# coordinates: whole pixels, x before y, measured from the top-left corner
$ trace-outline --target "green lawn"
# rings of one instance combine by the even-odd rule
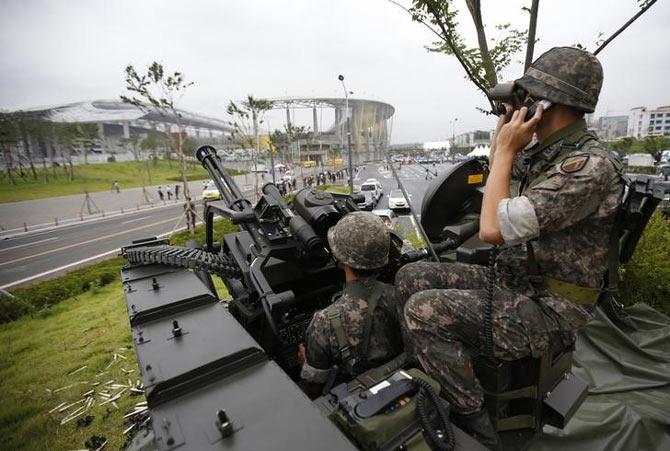
[[[106,449],[118,449],[124,442],[122,417],[139,402],[144,401],[144,396],[129,396],[127,390],[117,402],[118,409],[109,404],[99,405],[104,399],[96,395],[96,404],[81,417],[91,415],[95,418],[89,427],[77,427],[76,419],[63,425],[59,424],[67,412],[47,413],[63,402],[71,403],[80,400],[83,394],[92,389],[99,391],[100,386],[92,386],[94,382],[104,383],[113,380],[117,383],[127,385],[129,377],[135,383],[140,377],[136,361],[121,283],[118,279],[110,284],[68,299],[49,309],[7,324],[0,325],[0,397],[2,404],[0,411],[0,449],[15,450],[68,450],[85,448],[84,443],[94,434],[108,438]],[[215,283],[220,297],[228,297],[223,284],[216,278]],[[73,387],[56,392],[60,388],[76,383]],[[114,352],[126,358],[118,357],[114,360]],[[113,394],[121,389],[108,389]],[[85,366],[84,370],[68,375]]]
[[[160,160],[153,163],[146,161],[117,162],[74,166],[74,178],[70,182],[63,167],[44,170],[38,168],[38,178],[34,179],[30,172],[26,172],[25,177],[15,176],[15,184],[11,184],[4,172],[0,178],[0,203],[37,199],[83,193],[86,185],[89,192],[103,191],[110,190],[114,181],[118,179],[121,189],[135,187],[163,184],[179,182],[181,180],[178,161],[173,161]],[[197,180],[209,178],[208,172],[198,164],[189,163],[187,175],[190,180]],[[232,176],[240,172],[233,170],[229,170]]]

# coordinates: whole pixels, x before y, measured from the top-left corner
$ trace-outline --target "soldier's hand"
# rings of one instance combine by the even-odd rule
[[[523,107],[519,110],[515,110],[510,121],[502,126],[496,138],[496,153],[501,151],[506,152],[511,152],[515,154],[522,150],[531,140],[535,131],[536,126],[542,118],[543,112],[543,107],[539,104],[534,116],[529,121],[524,121],[527,112],[527,108]]]

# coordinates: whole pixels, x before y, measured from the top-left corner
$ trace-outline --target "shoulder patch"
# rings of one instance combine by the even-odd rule
[[[570,157],[562,162],[560,168],[562,172],[569,173],[574,173],[579,171],[583,169],[589,159],[589,155],[580,155],[578,156]]]

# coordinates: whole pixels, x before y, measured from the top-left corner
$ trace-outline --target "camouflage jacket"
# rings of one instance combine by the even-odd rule
[[[305,362],[301,374],[303,380],[313,383],[325,383],[328,376],[328,370],[334,365],[340,366],[342,362],[336,335],[325,309],[315,313],[307,329],[305,336]],[[402,352],[402,339],[399,325],[395,311],[395,289],[391,286],[385,285],[376,307],[372,323],[366,367],[370,368],[383,364]],[[361,358],[363,337],[364,321],[368,308],[367,298],[370,294],[373,279],[359,279],[346,284],[339,298],[334,303],[340,314],[341,320],[351,351],[355,357]]]
[[[522,177],[519,195],[526,197],[532,206],[539,229],[536,239],[531,241],[541,275],[583,287],[598,288],[603,286],[609,247],[609,238],[623,194],[624,184],[620,174],[621,167],[600,142],[587,132],[586,123],[582,120],[565,128],[520,154],[513,169],[513,175]],[[526,291],[529,287],[527,255],[525,246],[515,246],[502,251],[497,261],[502,284],[517,291]],[[577,328],[590,319],[591,310],[564,300],[561,296],[549,295],[543,302]]]

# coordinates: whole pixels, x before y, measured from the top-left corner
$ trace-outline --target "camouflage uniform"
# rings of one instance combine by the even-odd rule
[[[346,284],[342,293],[334,304],[341,316],[343,327],[354,358],[367,360],[360,370],[378,366],[390,360],[402,351],[402,340],[398,332],[400,327],[395,314],[395,291],[393,287],[385,285],[374,313],[367,356],[362,355],[363,324],[368,308],[368,297],[374,283],[379,283],[373,279],[367,278],[353,281]],[[324,384],[328,376],[328,370],[334,365],[342,366],[342,360],[336,335],[325,309],[315,314],[306,332],[305,349],[305,362],[301,374],[303,380],[314,383]]]
[[[574,302],[565,297],[565,292],[550,285],[548,289],[538,291],[537,285],[529,274],[527,243],[531,242],[534,256],[542,275],[555,283],[575,285],[597,293],[602,286],[607,263],[608,240],[623,193],[623,187],[618,164],[601,144],[588,134],[583,120],[561,130],[519,155],[514,174],[523,176],[519,196],[501,201],[498,210],[498,221],[506,246],[497,257],[492,321],[493,353],[498,359],[513,360],[531,355],[537,357],[549,350],[573,344],[576,331],[592,318],[592,305]],[[485,353],[484,308],[486,296],[486,268],[471,265],[423,262],[405,266],[397,273],[396,282],[402,299],[408,299],[404,309],[406,323],[416,357],[428,373],[439,380],[456,413],[466,415],[480,411],[483,404],[483,391],[473,371],[470,356]],[[534,94],[558,103],[570,104],[559,97]],[[559,48],[556,54],[565,57],[576,49]],[[570,105],[583,111],[587,108],[574,102]],[[595,92],[596,101],[600,87],[599,83]]]
[[[305,334],[305,362],[300,376],[307,382],[322,384],[327,381],[330,367],[337,365],[343,373],[353,376],[352,372],[359,372],[382,364],[402,352],[402,341],[396,307],[396,291],[393,287],[380,283],[371,276],[347,282],[341,295],[333,305],[315,314]],[[390,245],[389,231],[380,218],[369,212],[355,212],[347,215],[328,231],[328,242],[332,253],[336,260],[357,270],[374,270],[387,264]],[[342,355],[332,315],[337,315],[343,331],[352,359],[346,362]],[[364,349],[364,325],[372,297],[377,301],[371,320],[367,356]],[[354,361],[361,362],[353,368],[345,369],[343,364]]]

